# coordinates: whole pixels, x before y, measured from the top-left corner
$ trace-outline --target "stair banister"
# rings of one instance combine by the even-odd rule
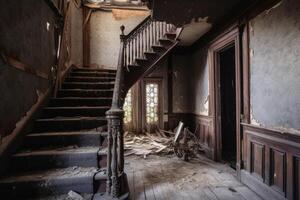
[[[124,45],[125,37],[124,33],[125,27],[121,26],[122,33],[120,37],[121,42],[120,47],[119,57],[115,84],[111,109],[106,112],[108,123],[108,141],[107,164],[107,183],[106,190],[108,194],[114,198],[118,198],[120,194],[120,187],[121,178],[124,178],[124,150],[123,143],[124,145],[123,136],[123,122],[124,112],[122,108],[122,102],[121,93],[123,92],[124,68]]]
[[[126,181],[126,175],[124,172],[124,141],[123,120],[124,114],[123,105],[126,94],[132,85],[155,65],[170,49],[178,44],[177,40],[174,41],[172,46],[167,48],[164,53],[158,54],[156,55],[160,56],[149,65],[141,66],[137,63],[140,62],[147,61],[145,53],[153,53],[153,46],[158,45],[161,39],[164,38],[166,33],[175,31],[177,29],[173,25],[163,22],[159,22],[152,19],[149,15],[135,28],[127,35],[124,34],[125,27],[121,25],[120,47],[115,84],[114,88],[112,104],[110,110],[106,112],[106,116],[108,123],[108,141],[107,164],[107,180],[106,189],[107,195],[117,199],[124,193],[123,185]]]

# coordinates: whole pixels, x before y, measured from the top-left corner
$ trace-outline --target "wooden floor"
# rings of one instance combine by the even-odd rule
[[[125,166],[128,177],[129,184],[132,200],[175,200],[179,199],[194,200],[261,200],[261,198],[252,191],[238,181],[235,176],[235,171],[226,165],[214,162],[209,160],[204,157],[187,162],[182,161],[173,156],[158,156],[150,155],[146,159],[135,156],[130,156],[125,158]]]

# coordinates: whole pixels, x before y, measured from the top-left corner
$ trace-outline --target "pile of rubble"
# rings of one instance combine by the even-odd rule
[[[136,135],[132,133],[128,132],[125,133],[125,138],[124,136],[125,144],[125,156],[134,155],[132,154],[137,155],[145,157],[150,154],[168,154],[173,153],[173,143],[174,137],[168,136],[162,131],[156,131],[156,133],[145,133],[145,135]]]

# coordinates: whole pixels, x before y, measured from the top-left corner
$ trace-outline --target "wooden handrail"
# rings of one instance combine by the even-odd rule
[[[151,19],[151,15],[148,16],[141,22],[132,30],[126,35],[125,34],[125,39],[129,38],[133,35],[134,35],[135,32],[148,21]]]

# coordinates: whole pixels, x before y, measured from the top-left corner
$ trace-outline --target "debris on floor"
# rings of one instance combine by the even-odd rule
[[[154,133],[147,133],[144,135],[135,135],[132,133],[126,132],[125,135],[125,156],[128,156],[133,154],[143,156],[145,159],[147,155],[152,154],[168,154],[173,153],[173,149],[172,146],[174,138],[173,137],[169,137],[158,132]]]
[[[158,130],[154,133],[147,133],[147,132],[143,135],[135,135],[134,133],[126,132],[124,136],[125,150],[125,156],[133,155],[137,155],[142,156],[145,158],[149,155],[160,154],[170,154],[175,153],[179,158],[183,158],[186,162],[191,157],[195,157],[203,151],[201,147],[200,143],[196,136],[192,132],[187,129],[189,128],[184,128],[184,123],[180,122],[178,127],[174,133],[170,131]]]
[[[68,198],[67,196],[66,200],[84,200],[82,196],[79,194],[73,191],[70,191],[68,194]]]

